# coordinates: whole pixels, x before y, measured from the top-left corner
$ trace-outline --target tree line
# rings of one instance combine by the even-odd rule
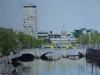
[[[0,28],[0,52],[3,56],[4,55],[12,51],[16,51],[14,50],[21,48],[19,49],[30,48],[35,48],[40,47],[41,44],[46,43],[45,41],[41,39],[37,39],[29,35],[27,35],[22,32],[17,32],[12,29],[2,28]]]
[[[96,44],[100,45],[100,33],[97,31],[88,31],[85,33],[80,33],[78,37],[76,39],[76,43],[81,44],[85,44],[86,45],[87,44],[98,45]]]

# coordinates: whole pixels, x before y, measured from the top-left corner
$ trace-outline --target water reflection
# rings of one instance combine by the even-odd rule
[[[41,60],[34,60],[32,63],[31,67],[30,68],[28,67],[29,68],[24,68],[22,72],[17,75],[100,75],[100,68],[95,65],[94,65],[85,61],[87,60],[84,58],[77,60],[73,60],[62,58],[64,59],[62,59],[58,61],[54,61],[50,62],[48,60],[48,62]]]
[[[100,61],[95,59],[90,58],[86,58],[86,62],[90,64],[91,66],[91,73],[92,71],[91,75],[100,75],[100,71],[99,73],[100,69]]]
[[[86,62],[87,62],[96,66],[100,68],[100,60],[98,60],[91,58],[86,58]]]

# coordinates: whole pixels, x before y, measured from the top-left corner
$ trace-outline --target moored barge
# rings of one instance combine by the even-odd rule
[[[88,48],[86,51],[86,57],[88,58],[92,58],[98,60],[100,60],[100,48],[96,49],[98,48],[94,49],[96,48]]]

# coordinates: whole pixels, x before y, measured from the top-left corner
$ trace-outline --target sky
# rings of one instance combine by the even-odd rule
[[[22,32],[23,28],[23,11],[22,6],[26,3],[32,3],[36,5],[37,5],[38,15],[37,13],[38,18],[37,23],[38,21],[38,31],[54,31],[52,32],[58,33],[62,31],[62,30],[70,32],[70,31],[74,31],[74,29],[86,28],[90,29],[94,29],[100,31],[100,0],[0,0],[0,27],[3,27],[12,28],[16,30],[21,30]]]

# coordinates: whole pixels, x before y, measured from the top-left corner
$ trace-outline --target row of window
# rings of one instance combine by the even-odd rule
[[[33,28],[31,25],[29,26],[24,26],[24,28]]]

